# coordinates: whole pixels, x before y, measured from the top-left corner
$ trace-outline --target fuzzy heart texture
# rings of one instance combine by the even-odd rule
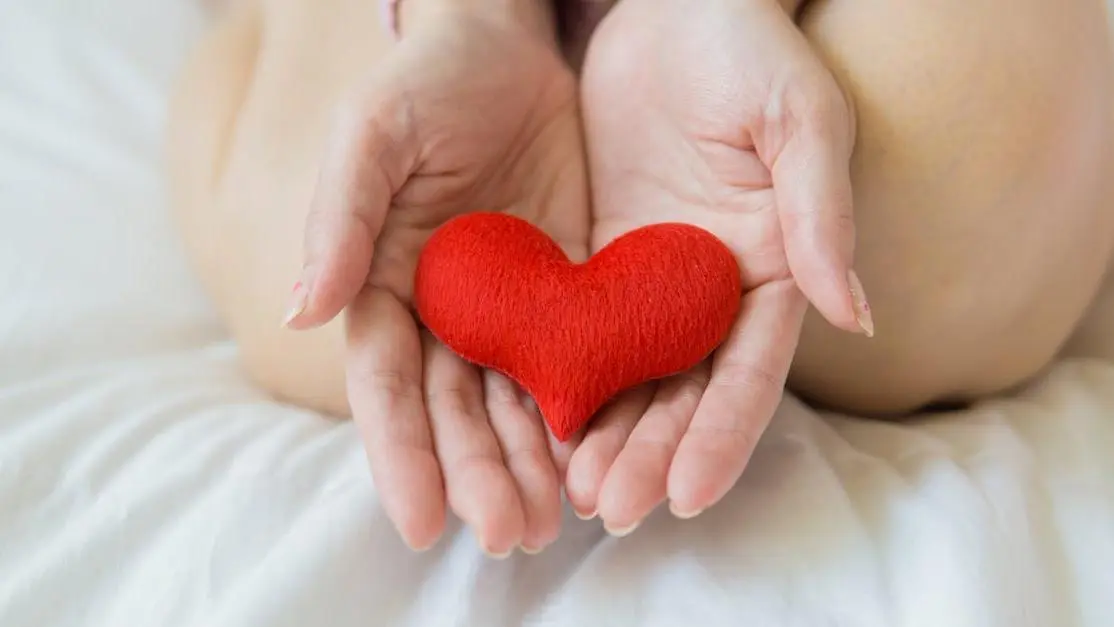
[[[658,224],[637,229],[619,237],[582,264],[574,264],[546,233],[522,219],[499,213],[472,213],[453,219],[437,229],[424,248],[417,267],[415,297],[418,315],[430,332],[466,361],[505,374],[531,395],[556,439],[566,441],[582,428],[603,405],[623,390],[688,370],[709,356],[728,335],[741,305],[742,288],[740,271],[732,252],[715,236],[700,228],[683,224]]]

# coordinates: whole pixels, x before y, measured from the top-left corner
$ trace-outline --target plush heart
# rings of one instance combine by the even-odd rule
[[[697,227],[680,224],[660,224],[637,229],[613,241],[583,264],[572,264],[558,245],[541,230],[521,219],[500,213],[473,213],[454,219],[435,231],[421,254],[416,274],[415,299],[419,317],[435,336],[466,361],[506,374],[531,395],[556,438],[564,442],[581,429],[608,400],[627,388],[684,371],[700,363],[726,338],[741,305],[741,275],[733,254],[716,237]]]

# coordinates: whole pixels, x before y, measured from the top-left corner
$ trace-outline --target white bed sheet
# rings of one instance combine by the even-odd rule
[[[167,216],[159,166],[159,138],[167,86],[202,21],[189,0],[0,0],[0,377],[0,624],[5,627],[88,626],[239,627],[385,625],[678,625],[1006,627],[1114,626],[1114,365],[1099,360],[1066,362],[1020,397],[907,427],[822,416],[787,398],[742,482],[721,506],[688,523],[657,513],[629,539],[612,540],[594,523],[567,516],[563,538],[540,557],[484,560],[469,535],[458,529],[431,552],[415,556],[401,546],[380,508],[352,427],[271,402],[244,381],[228,343],[185,266]]]

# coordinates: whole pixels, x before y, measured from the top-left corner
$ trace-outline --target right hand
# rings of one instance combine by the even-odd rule
[[[506,0],[480,3],[409,0],[401,4],[403,36],[344,107],[324,161],[305,233],[305,267],[287,324],[294,329],[316,328],[346,310],[348,351],[347,384],[349,404],[365,444],[377,489],[386,511],[406,542],[416,550],[431,546],[444,531],[446,502],[475,532],[482,548],[491,555],[505,555],[517,547],[533,552],[552,542],[559,533],[561,510],[558,472],[544,424],[508,379],[465,363],[417,326],[410,303],[416,264],[422,246],[434,230],[454,216],[478,210],[506,211],[533,222],[554,237],[574,261],[587,256],[588,190],[580,133],[575,79],[560,57],[550,17],[541,0]]]
[[[581,84],[594,199],[593,248],[601,248],[620,235],[651,223],[680,222],[701,226],[720,238],[734,253],[743,277],[744,297],[734,328],[711,359],[683,374],[635,389],[610,406],[589,426],[569,465],[565,487],[571,504],[582,514],[597,513],[616,536],[628,533],[665,500],[679,518],[690,518],[716,504],[737,481],[781,400],[809,302],[837,328],[871,336],[874,327],[860,283],[853,271],[854,231],[850,161],[856,134],[852,103],[787,11],[785,0],[624,0],[608,15],[594,35]]]

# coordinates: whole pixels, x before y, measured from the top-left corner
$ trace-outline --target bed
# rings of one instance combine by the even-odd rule
[[[187,267],[170,223],[160,171],[160,133],[170,79],[204,22],[193,0],[0,0],[0,483],[0,626],[199,627],[522,625],[714,625],[897,627],[1108,627],[1114,624],[1114,362],[1092,359],[1066,360],[1014,397],[900,426],[818,413],[787,397],[743,479],[720,507],[686,523],[659,511],[629,538],[618,540],[567,512],[561,541],[539,556],[489,561],[459,525],[431,552],[411,555],[396,537],[379,506],[353,426],[275,403],[244,380],[231,345]]]

